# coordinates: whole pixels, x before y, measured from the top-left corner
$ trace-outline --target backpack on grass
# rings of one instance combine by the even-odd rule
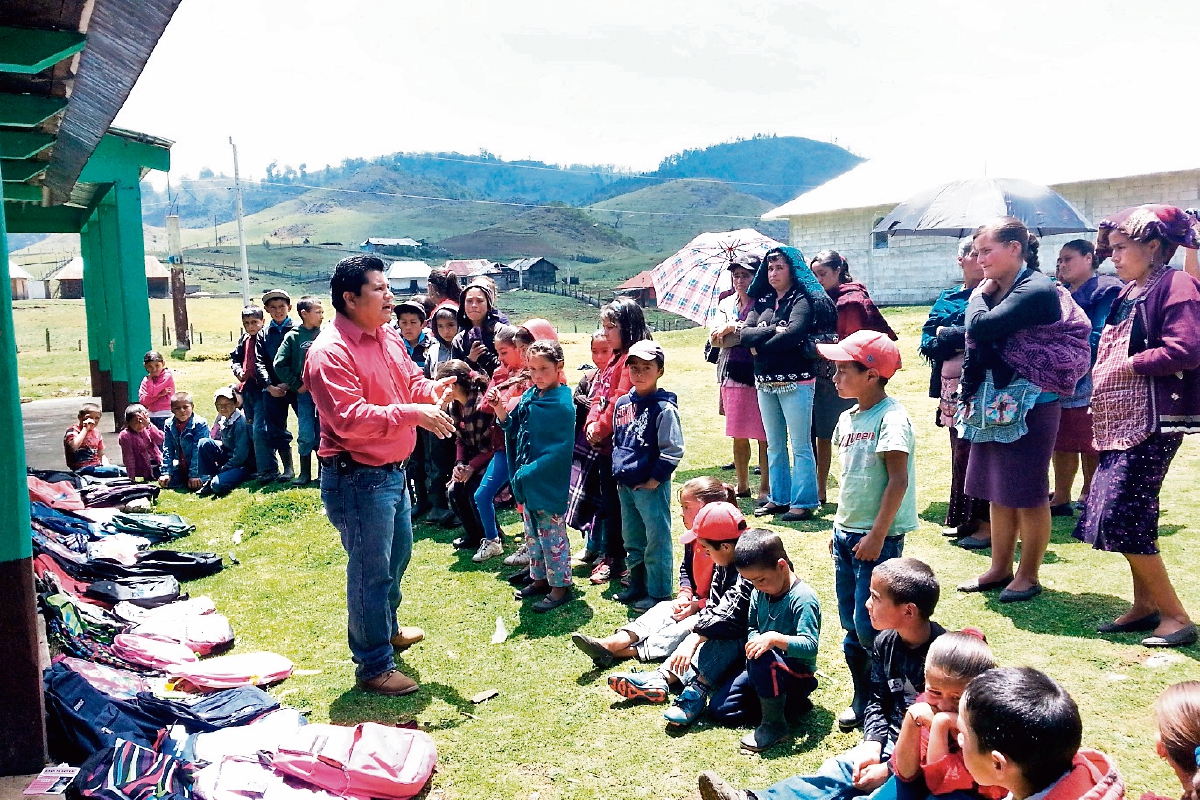
[[[134,514],[116,513],[105,527],[112,532],[122,532],[145,537],[156,543],[165,542],[192,533],[197,528],[176,514]]]
[[[432,738],[423,731],[393,727],[367,722],[350,727],[322,724],[311,724],[303,727],[278,747],[272,762],[276,771],[342,796],[348,796],[405,800],[418,794],[429,780],[436,765],[437,751]]]
[[[153,749],[119,738],[113,746],[93,753],[84,763],[69,790],[70,796],[103,800],[191,800],[191,779],[185,764],[171,756],[157,753]]]

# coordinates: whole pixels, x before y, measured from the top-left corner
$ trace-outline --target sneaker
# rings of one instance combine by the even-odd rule
[[[499,540],[484,539],[480,544],[478,550],[472,557],[472,561],[476,563],[481,563],[504,553],[503,546]]]
[[[609,688],[628,700],[643,700],[653,703],[665,703],[668,696],[668,683],[661,673],[657,671],[619,673],[609,676],[608,681]]]
[[[197,496],[202,497],[212,495],[213,491],[211,484],[211,479],[205,481],[197,492]]]
[[[640,612],[646,612],[658,605],[663,600],[649,596],[647,596],[632,603],[630,607],[634,610]]]
[[[613,559],[609,557],[604,557],[596,564],[591,573],[589,579],[591,583],[597,585],[609,582],[612,577],[613,563]]]
[[[503,560],[503,564],[507,566],[520,566],[529,565],[530,559],[527,544],[522,543],[517,550],[508,556]]]
[[[585,548],[574,554],[572,558],[576,561],[586,564],[592,564],[599,556],[598,552]]]
[[[709,691],[696,680],[687,685],[664,715],[669,725],[676,726],[687,726],[696,720],[706,709]]]

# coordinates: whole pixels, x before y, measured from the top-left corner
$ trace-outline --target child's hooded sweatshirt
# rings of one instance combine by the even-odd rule
[[[643,398],[634,388],[618,400],[614,412],[613,475],[619,485],[637,486],[652,478],[662,483],[668,482],[684,454],[684,445],[676,394],[660,389]]]

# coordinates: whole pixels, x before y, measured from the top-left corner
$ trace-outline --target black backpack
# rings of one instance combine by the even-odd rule
[[[154,608],[180,599],[181,593],[178,581],[173,576],[146,576],[121,578],[116,580],[101,580],[91,583],[85,592],[86,596],[114,605],[119,602],[126,601],[145,608]]]
[[[115,698],[95,688],[80,674],[59,663],[46,670],[43,677],[47,718],[47,731],[51,754],[54,759],[78,764],[95,752],[114,745],[119,738],[153,748],[160,726],[159,721],[152,715],[139,708],[134,701]]]

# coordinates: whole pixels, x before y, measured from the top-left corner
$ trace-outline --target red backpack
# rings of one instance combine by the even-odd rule
[[[436,765],[437,751],[432,738],[423,731],[393,727],[367,722],[350,727],[322,724],[311,724],[300,728],[277,748],[272,763],[276,771],[342,796],[391,800],[406,800],[418,794],[429,780]]]

